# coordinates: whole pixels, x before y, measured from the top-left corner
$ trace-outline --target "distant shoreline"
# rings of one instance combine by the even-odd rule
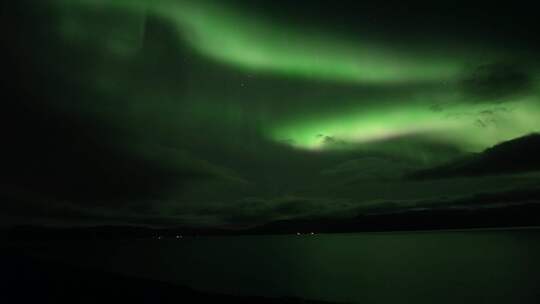
[[[215,234],[210,233],[190,234],[184,235],[180,238],[168,229],[159,229],[141,228],[145,235],[131,234],[124,230],[122,234],[115,233],[106,236],[108,227],[70,228],[60,228],[34,227],[13,233],[4,231],[3,241],[8,241],[4,245],[22,242],[59,241],[90,241],[139,240],[157,240],[155,241],[176,240],[181,241],[185,239],[219,237],[274,236],[309,237],[315,237],[319,235],[354,234],[396,234],[419,233],[458,232],[491,231],[540,230],[540,226],[536,225],[530,225],[526,226],[481,227],[461,228],[421,229],[380,230],[362,231],[319,231],[315,230],[307,232],[275,232],[267,231],[263,232],[243,231],[219,231]],[[116,227],[119,229],[129,229],[129,227]],[[99,233],[93,232],[99,228]]]

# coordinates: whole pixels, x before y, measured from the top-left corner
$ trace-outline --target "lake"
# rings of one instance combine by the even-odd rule
[[[32,246],[32,255],[42,258],[58,260],[74,265],[181,284],[205,291],[243,295],[286,296],[344,302],[367,303],[540,303],[540,229],[516,229],[512,230],[487,230],[339,234],[219,237],[202,237],[177,239],[51,243]]]

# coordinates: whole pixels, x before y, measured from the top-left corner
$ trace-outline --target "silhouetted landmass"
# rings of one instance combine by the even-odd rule
[[[511,192],[505,195],[491,194],[480,194],[473,197],[454,202],[451,206],[434,207],[430,208],[416,207],[405,210],[374,214],[365,214],[350,218],[341,218],[297,219],[272,222],[264,225],[241,230],[220,228],[192,228],[182,227],[161,229],[157,228],[121,226],[106,226],[71,228],[56,228],[32,226],[19,226],[3,230],[4,239],[11,240],[103,240],[150,238],[158,240],[165,239],[176,239],[180,241],[184,238],[202,236],[221,236],[275,234],[341,233],[364,232],[408,231],[415,230],[458,229],[481,228],[499,228],[525,226],[540,226],[540,205],[539,201],[540,191],[530,191],[520,191],[517,195],[522,197],[524,201],[510,205],[502,203],[507,199],[515,199]]]
[[[252,230],[251,232],[262,233],[290,233],[294,231],[304,234],[312,232],[319,233],[375,232],[450,229],[497,228],[524,226],[540,226],[540,204],[532,203],[524,205],[499,208],[492,208],[485,210],[462,209],[426,210],[419,209],[404,212],[359,216],[353,219],[341,220],[306,220],[284,221],[275,222]]]
[[[164,228],[154,228],[142,226],[102,226],[80,227],[47,227],[24,225],[26,226],[17,226],[4,229],[2,232],[4,239],[13,240],[107,240],[130,239],[152,238],[156,239],[167,238],[177,238],[211,235],[225,235],[234,234],[235,232],[227,229],[211,228],[198,228],[186,227]]]
[[[481,153],[472,155],[450,163],[429,169],[418,171],[409,176],[414,179],[423,179],[440,178],[464,176],[477,176],[503,174],[520,173],[536,171],[540,171],[540,134],[535,133],[526,136],[507,141],[485,150]]]

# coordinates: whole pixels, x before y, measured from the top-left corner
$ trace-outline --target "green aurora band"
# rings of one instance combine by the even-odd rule
[[[354,111],[347,111],[339,115],[323,117],[314,117],[298,121],[282,122],[271,131],[274,139],[287,141],[294,146],[315,150],[328,149],[348,149],[355,148],[355,144],[370,143],[410,135],[416,135],[423,136],[435,142],[449,143],[465,151],[476,152],[503,141],[507,140],[540,130],[540,108],[538,99],[527,99],[511,103],[501,111],[490,111],[490,105],[458,104],[443,112],[437,112],[421,104],[383,108],[365,111],[361,107]]]
[[[125,0],[112,2],[85,0],[74,1],[56,0],[59,7],[66,10],[62,31],[74,35],[84,35],[85,27],[77,25],[77,15],[70,10],[115,9],[128,11],[140,17],[141,26],[135,26],[135,40],[144,34],[144,15],[150,14],[159,17],[175,26],[179,39],[205,58],[248,73],[275,75],[322,82],[385,86],[400,83],[448,83],[451,90],[459,90],[459,84],[465,72],[473,63],[492,62],[504,55],[503,51],[491,50],[487,53],[480,48],[470,47],[464,51],[432,52],[420,49],[412,52],[406,48],[392,47],[387,43],[370,39],[335,39],[331,34],[298,29],[291,29],[281,24],[275,24],[244,12],[240,8],[227,6],[208,1],[129,1]],[[444,111],[436,111],[430,108],[432,100],[423,100],[421,91],[409,101],[396,99],[393,103],[377,106],[377,100],[358,99],[358,106],[344,108],[339,110],[339,100],[327,100],[335,104],[338,110],[331,113],[318,112],[316,107],[286,118],[264,123],[264,129],[267,136],[277,142],[287,142],[295,147],[313,150],[352,148],[357,144],[375,142],[401,136],[421,135],[436,141],[448,143],[467,151],[478,151],[502,141],[540,130],[538,87],[536,78],[533,92],[524,96],[515,96],[504,102],[504,111],[493,113],[492,109],[498,106],[488,100],[469,101],[470,97],[463,94],[448,93],[437,98],[446,100]],[[116,42],[110,42],[109,48],[127,54],[125,46]],[[135,49],[138,43],[127,44]],[[376,106],[365,107],[366,103]]]
[[[134,13],[144,13],[156,15],[176,25],[181,40],[185,41],[202,54],[215,61],[248,71],[331,81],[359,83],[385,83],[427,81],[448,81],[460,76],[467,64],[481,60],[490,60],[481,49],[467,50],[467,54],[453,51],[451,55],[412,51],[369,38],[367,34],[365,40],[360,37],[359,42],[343,39],[336,39],[329,34],[307,30],[292,29],[283,25],[276,25],[255,16],[242,12],[241,8],[232,8],[217,4],[217,2],[176,0],[154,1],[136,0],[132,1],[122,0],[109,3],[103,1],[87,0],[69,1],[57,0],[65,6],[80,6],[85,9],[100,9],[105,7],[129,10]],[[73,27],[72,23],[66,27]]]

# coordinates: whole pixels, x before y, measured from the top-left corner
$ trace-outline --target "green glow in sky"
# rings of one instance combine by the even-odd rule
[[[128,35],[113,35],[109,41],[99,35],[90,37],[112,50],[122,51],[125,56],[130,48],[138,49],[144,33],[144,16],[151,15],[165,20],[175,28],[179,39],[205,58],[242,71],[320,81],[355,84],[388,86],[388,92],[392,94],[392,85],[398,83],[412,84],[425,82],[437,84],[446,83],[450,88],[440,94],[447,104],[444,111],[434,111],[430,106],[434,102],[429,95],[422,100],[423,92],[390,98],[381,105],[370,97],[344,97],[350,100],[359,98],[357,107],[340,107],[342,96],[336,96],[309,106],[305,111],[296,109],[284,118],[275,118],[265,123],[266,136],[275,141],[288,142],[297,147],[317,150],[347,147],[338,143],[359,144],[390,139],[397,137],[421,135],[458,146],[465,150],[479,150],[508,139],[539,130],[540,125],[535,118],[540,112],[536,106],[537,100],[532,97],[514,101],[512,111],[491,113],[492,105],[480,104],[459,93],[459,83],[471,62],[475,67],[500,55],[501,51],[491,50],[480,57],[479,49],[468,47],[465,53],[455,46],[446,52],[429,50],[421,45],[412,51],[385,41],[377,41],[367,36],[348,39],[313,29],[290,28],[282,23],[272,23],[263,16],[256,16],[237,7],[222,5],[215,1],[147,1],[143,0],[133,1],[122,0],[111,3],[87,0],[71,1],[60,0],[64,8],[122,10],[130,12],[134,17],[132,22],[126,26]],[[78,26],[79,15],[68,12],[71,22],[64,23],[63,32],[81,36],[88,29]],[[193,101],[192,109],[207,108],[202,114],[220,118],[212,109],[225,108],[211,103],[204,105]],[[323,102],[336,104],[334,111],[320,110]],[[221,104],[230,102],[225,95],[224,100],[216,99],[214,103]],[[231,104],[226,107],[234,112],[238,104]],[[122,33],[122,27],[113,27]],[[288,96],[288,100],[294,100],[295,96]]]
[[[528,133],[540,131],[540,108],[536,99],[526,99],[521,101],[507,104],[504,108],[497,108],[492,105],[456,103],[444,111],[435,111],[424,104],[419,103],[390,107],[383,107],[372,110],[365,110],[361,107],[340,114],[281,122],[271,131],[271,135],[274,139],[287,142],[297,147],[315,150],[353,148],[355,144],[369,143],[386,140],[403,136],[423,136],[439,142],[449,143],[468,151],[479,151],[493,145]]]
[[[373,42],[366,38],[359,37],[355,43],[340,40],[321,33],[275,25],[248,14],[243,14],[218,6],[182,3],[177,6],[163,6],[161,13],[176,22],[184,39],[202,54],[220,62],[251,71],[297,76],[316,79],[358,82],[382,82],[430,80],[445,80],[456,76],[461,70],[462,66],[460,60],[439,60],[427,57],[423,54],[411,56],[403,55],[400,52]]]
[[[13,87],[21,97],[8,104],[6,129],[14,129],[5,146],[15,158],[21,155],[12,172],[24,171],[19,180],[21,189],[35,181],[33,192],[81,202],[104,199],[119,205],[133,203],[133,210],[144,213],[201,217],[200,222],[223,223],[240,219],[247,223],[286,218],[295,214],[312,216],[327,207],[326,214],[354,210],[362,203],[382,204],[412,200],[453,196],[458,199],[481,190],[500,189],[507,180],[418,182],[405,179],[408,173],[428,169],[515,138],[540,130],[540,71],[538,45],[527,39],[535,35],[524,30],[529,22],[493,15],[479,16],[467,6],[458,14],[447,14],[446,8],[435,11],[380,5],[374,2],[373,11],[361,9],[365,2],[343,6],[318,0],[293,1],[183,0],[13,0],[14,10],[5,14],[13,23],[14,35],[6,35],[7,59],[12,62],[14,71],[5,73],[17,82]],[[510,187],[529,183],[512,178]],[[537,187],[537,177],[529,181]],[[57,179],[49,177],[58,170]]]
[[[358,82],[368,85],[388,86],[389,95],[395,89],[390,86],[396,83],[414,84],[427,81],[436,85],[443,83],[450,84],[438,95],[448,104],[443,111],[434,111],[430,106],[434,101],[419,92],[392,97],[380,105],[371,97],[337,96],[318,101],[304,110],[297,108],[284,118],[272,117],[271,122],[263,122],[267,137],[279,142],[287,141],[296,147],[321,150],[340,147],[339,142],[358,144],[406,136],[423,135],[456,145],[466,150],[478,150],[508,139],[538,130],[540,125],[535,118],[540,112],[534,105],[537,101],[533,98],[514,102],[512,111],[487,114],[494,105],[482,105],[460,93],[459,81],[463,78],[465,66],[472,62],[478,65],[501,52],[496,50],[484,53],[481,61],[477,50],[470,46],[464,54],[457,46],[446,53],[430,51],[420,44],[413,52],[384,41],[376,41],[366,36],[350,39],[311,29],[288,28],[284,23],[271,23],[262,16],[255,16],[239,8],[220,4],[216,1],[130,1],[124,0],[111,3],[87,0],[71,1],[60,0],[63,8],[79,8],[83,10],[123,10],[131,13],[133,21],[122,26],[111,26],[110,32],[118,31],[125,34],[106,39],[101,36],[108,31],[101,31],[99,35],[89,36],[98,44],[106,44],[108,49],[127,54],[130,48],[138,49],[144,33],[144,16],[151,15],[165,20],[175,28],[179,39],[205,58],[239,70],[298,78],[304,80],[317,80],[328,83],[341,82],[353,85]],[[219,118],[213,109],[228,108],[235,112],[238,103],[223,107],[214,104],[230,103],[226,96],[206,105],[193,101],[192,109],[204,107],[208,109],[201,114]],[[69,22],[63,23],[63,32],[84,36],[86,28],[77,23],[82,16],[72,12],[66,14]],[[342,98],[353,100],[358,97],[358,107],[340,106]],[[335,103],[335,109],[329,113],[322,104]],[[290,95],[288,99],[293,100],[297,97]],[[249,95],[241,98],[249,101]]]
[[[114,8],[122,7],[135,12],[143,12],[161,17],[173,23],[177,28],[179,39],[186,42],[202,55],[218,62],[251,72],[289,76],[320,80],[372,83],[428,81],[445,81],[454,79],[462,73],[464,67],[467,63],[480,58],[486,59],[486,55],[473,54],[471,50],[464,56],[455,51],[450,55],[416,50],[411,52],[397,45],[376,41],[369,37],[353,37],[349,40],[340,39],[326,33],[309,29],[290,28],[282,24],[276,24],[238,9],[217,4],[217,2],[180,0],[176,1],[116,1],[112,4],[87,0],[65,2],[66,6],[78,4],[94,7],[109,5]]]

